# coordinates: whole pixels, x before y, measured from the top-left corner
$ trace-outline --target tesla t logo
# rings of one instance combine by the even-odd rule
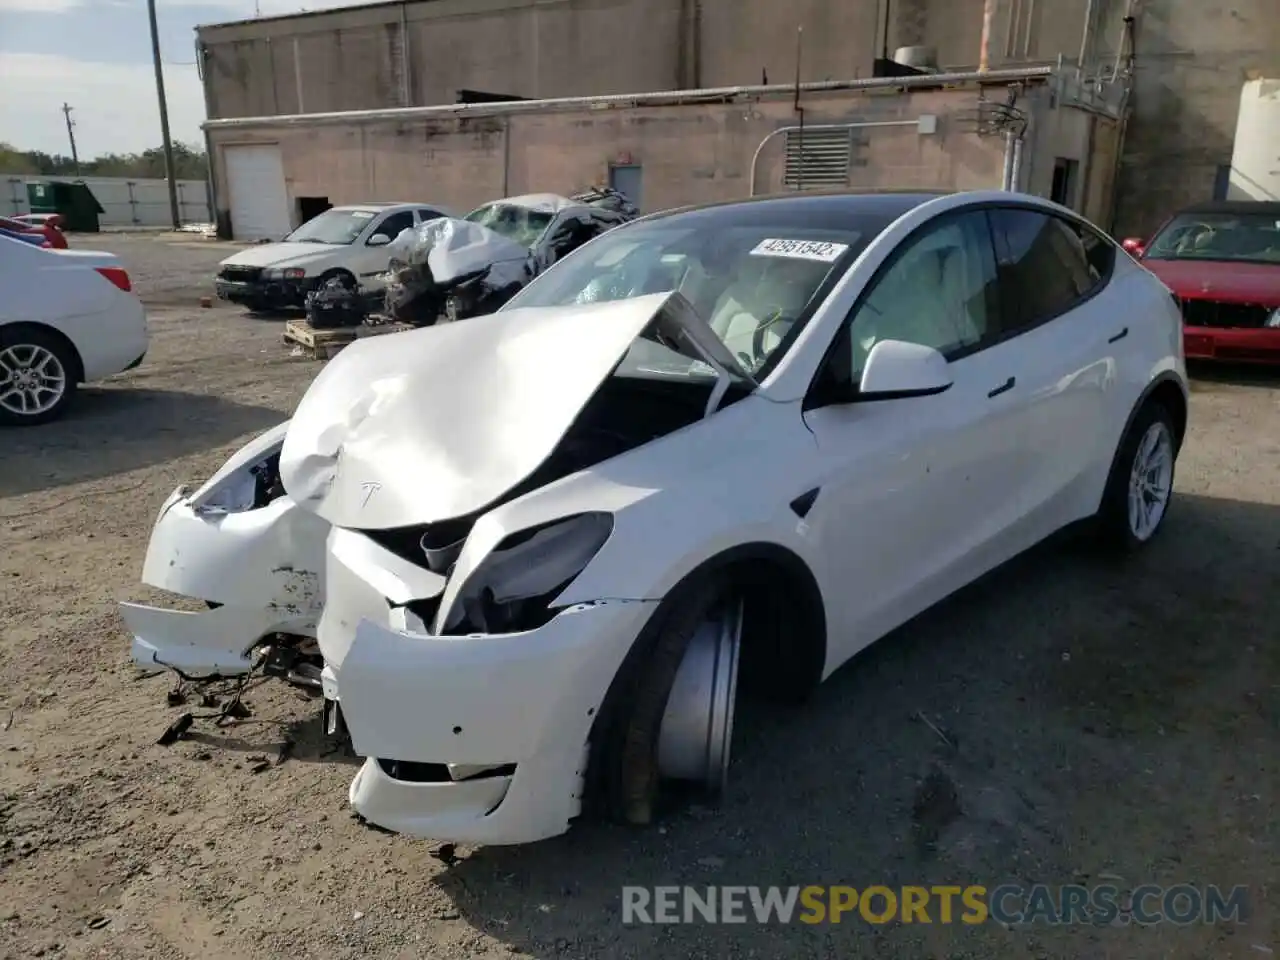
[[[1211,291],[1212,287],[1211,283],[1207,282],[1204,282],[1201,288],[1202,292],[1207,292]]]
[[[361,484],[361,488],[364,492],[364,497],[361,506],[362,509],[368,505],[373,495],[381,489],[381,483],[373,481],[368,481]]]

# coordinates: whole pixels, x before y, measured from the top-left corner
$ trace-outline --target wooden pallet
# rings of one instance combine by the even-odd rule
[[[298,348],[311,359],[326,360],[357,339],[412,329],[409,325],[393,323],[365,324],[358,327],[315,329],[305,320],[290,320],[286,324],[282,339],[285,344]]]

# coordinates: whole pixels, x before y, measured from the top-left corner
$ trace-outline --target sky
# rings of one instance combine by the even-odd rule
[[[0,0],[0,139],[19,149],[71,154],[62,104],[70,104],[78,153],[83,160],[107,153],[135,153],[162,143],[146,0]],[[157,0],[157,17],[172,138],[202,149],[203,96],[194,61],[194,29],[195,25],[325,8],[359,5],[360,0]]]

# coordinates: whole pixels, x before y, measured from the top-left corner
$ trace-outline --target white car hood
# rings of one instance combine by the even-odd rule
[[[527,477],[550,456],[583,407],[645,328],[665,307],[663,328],[683,354],[700,358],[720,375],[750,379],[679,293],[666,293],[619,301],[562,307],[512,309],[462,321],[355,341],[328,363],[302,398],[286,434],[280,460],[280,476],[292,500],[338,527],[381,530],[467,516],[495,502]]]
[[[257,267],[277,267],[326,258],[337,252],[347,249],[344,245],[281,242],[257,245],[241,251],[221,261],[222,266],[231,265]]]

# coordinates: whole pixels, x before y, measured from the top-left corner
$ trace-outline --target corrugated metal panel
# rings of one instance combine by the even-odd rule
[[[793,188],[820,188],[848,186],[851,154],[851,130],[815,130],[790,132],[785,137],[785,162],[784,185]]]

